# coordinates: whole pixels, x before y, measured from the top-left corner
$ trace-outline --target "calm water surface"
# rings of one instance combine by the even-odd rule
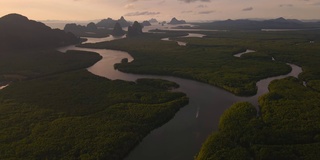
[[[205,36],[206,35],[195,33],[190,33],[186,36],[176,37],[179,38],[190,37],[194,37],[201,38]],[[179,46],[185,46],[188,44],[186,42],[176,41]],[[167,41],[173,41],[169,39],[171,38],[163,38],[160,40]]]

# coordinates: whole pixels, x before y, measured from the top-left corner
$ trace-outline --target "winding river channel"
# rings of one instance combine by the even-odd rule
[[[119,62],[124,58],[128,58],[129,62],[133,61],[133,58],[126,52],[103,49],[98,49],[78,48],[74,46],[69,46],[58,49],[63,52],[70,50],[80,50],[97,52],[104,58],[92,66],[88,68],[88,71],[98,76],[105,77],[112,80],[119,79],[127,81],[134,81],[139,78],[159,78],[175,82],[181,86],[174,91],[185,92],[190,99],[189,104],[181,109],[172,120],[160,127],[154,130],[146,137],[142,141],[127,157],[126,160],[192,160],[199,150],[202,144],[209,135],[214,131],[218,129],[219,118],[226,109],[230,107],[233,103],[241,101],[249,101],[258,107],[258,97],[268,92],[268,84],[273,80],[283,78],[289,76],[293,76],[297,77],[302,71],[301,67],[291,64],[287,64],[292,67],[292,71],[286,75],[268,78],[262,80],[257,83],[258,88],[258,92],[255,96],[249,97],[238,97],[220,88],[199,82],[175,77],[165,76],[142,75],[123,73],[114,69],[114,64]],[[87,43],[91,43],[114,40],[111,36],[107,38],[89,38]],[[201,35],[193,35],[198,37]]]

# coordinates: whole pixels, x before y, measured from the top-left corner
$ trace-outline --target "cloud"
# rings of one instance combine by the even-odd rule
[[[320,2],[315,2],[311,0],[299,0],[301,1],[305,1],[306,3],[306,4],[314,6],[320,6]]]
[[[192,13],[194,11],[189,10],[191,11],[183,11],[180,13]]]
[[[163,0],[157,3],[160,5],[161,5],[165,3],[167,1]]]
[[[299,0],[302,1],[306,2],[306,4],[314,6],[320,6],[320,2],[315,2],[311,0]]]
[[[129,9],[134,9],[135,8],[134,4],[128,4],[124,6],[124,8]]]
[[[211,0],[178,0],[186,3],[199,2],[197,1],[202,2],[211,2]]]
[[[197,13],[199,14],[210,14],[216,12],[212,10],[210,11],[203,11]]]
[[[250,7],[242,9],[242,11],[252,11],[253,9],[253,7]]]
[[[153,12],[146,11],[142,12],[133,12],[125,14],[124,16],[137,16],[152,15],[157,15],[161,13],[159,12]]]
[[[197,8],[207,8],[209,6],[205,5],[198,5]]]
[[[293,4],[280,4],[279,7],[293,7]]]
[[[312,5],[316,6],[320,6],[320,2],[315,2],[317,3],[312,3]]]

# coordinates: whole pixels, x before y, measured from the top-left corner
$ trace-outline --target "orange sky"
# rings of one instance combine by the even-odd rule
[[[227,19],[254,18],[276,18],[280,17],[302,19],[320,19],[320,0],[235,0],[0,0],[0,17],[10,13],[18,13],[35,20],[95,20],[109,17],[117,19],[121,16],[125,16],[129,20],[147,20],[151,18],[156,18],[160,20],[169,20],[174,16],[180,19],[184,19],[188,21],[216,20]]]

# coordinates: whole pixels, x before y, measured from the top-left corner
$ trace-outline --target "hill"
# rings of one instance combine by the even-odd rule
[[[71,33],[67,33],[61,30],[57,29],[52,29],[44,24],[43,23],[30,20],[26,17],[18,14],[10,14],[0,18],[0,50],[17,49],[45,48],[51,47],[55,47],[78,43],[80,39]]]
[[[97,27],[106,28],[114,28],[114,27],[117,22],[123,27],[127,27],[131,24],[130,23],[126,21],[124,17],[122,17],[118,20],[114,20],[110,18],[104,19],[99,22],[95,25],[97,25]]]
[[[143,21],[142,24],[144,26],[151,26],[152,24],[148,21]]]
[[[309,28],[307,29],[314,28],[320,28],[320,23],[318,22],[304,22],[294,19],[286,19],[282,17],[279,17],[281,18],[266,20],[260,21],[244,19],[235,20],[227,19],[229,20],[210,22],[212,23],[201,23],[196,25],[199,25],[201,29],[202,28],[210,29],[229,30],[252,30],[273,29],[304,29]]]
[[[65,25],[64,30],[66,32],[70,32],[74,34],[79,37],[92,37],[96,38],[107,37],[111,33],[110,30],[106,29],[99,29],[95,23],[92,22],[84,26],[73,23],[70,23]]]
[[[158,20],[154,18],[153,18],[148,21],[151,23],[158,23]]]
[[[172,18],[170,22],[168,24],[176,25],[177,24],[186,24],[186,21],[184,20],[179,20],[174,17],[175,18]]]

